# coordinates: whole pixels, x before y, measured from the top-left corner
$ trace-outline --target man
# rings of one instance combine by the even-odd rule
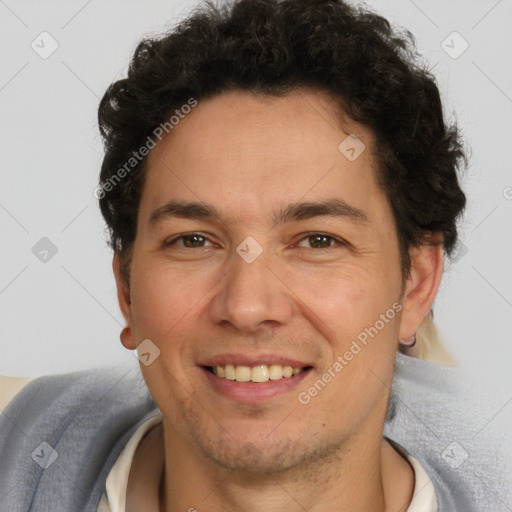
[[[97,371],[98,384],[84,372],[27,386],[7,411],[11,423],[34,436],[40,427],[21,405],[46,400],[56,412],[40,411],[48,441],[31,456],[45,461],[15,498],[27,508],[65,510],[221,511],[387,511],[494,510],[507,505],[505,459],[485,437],[470,445],[466,417],[477,413],[449,408],[462,394],[455,372],[396,353],[417,343],[415,335],[431,310],[443,272],[443,251],[449,255],[457,240],[456,222],[466,203],[456,175],[464,156],[456,126],[446,127],[434,77],[411,61],[409,40],[393,31],[385,19],[340,2],[243,0],[219,9],[207,4],[167,35],[140,43],[126,78],[111,84],[101,103],[98,116],[106,150],[97,195],[110,232],[119,303],[127,324],[120,337],[125,348],[138,351],[143,377],[151,396],[134,403],[125,398],[130,382],[110,393],[110,376]],[[26,442],[11,428],[3,444],[9,461],[22,468],[13,447]],[[59,458],[49,459],[54,450],[63,461],[60,468],[74,474],[65,484],[56,485]],[[496,488],[475,487],[492,474]],[[65,509],[62,489],[74,489]],[[82,418],[75,412],[84,402],[89,408]],[[456,433],[465,443],[448,444]],[[464,462],[460,448],[474,455]],[[64,397],[56,402],[45,389]],[[8,494],[3,503],[17,503]]]

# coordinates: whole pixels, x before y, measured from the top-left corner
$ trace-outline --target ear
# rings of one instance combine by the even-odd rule
[[[431,246],[425,245],[411,248],[410,252],[411,260],[411,267],[409,276],[406,282],[403,298],[402,299],[403,311],[400,324],[399,335],[399,340],[408,340],[415,334],[425,316],[427,315],[431,308],[437,293],[442,277],[444,267],[442,243]]]
[[[112,264],[116,283],[118,300],[121,311],[128,326],[121,332],[121,341],[124,347],[133,351],[136,347],[136,345],[133,333],[133,328],[131,306],[130,289],[123,276],[121,270],[121,259],[119,251],[115,251]]]

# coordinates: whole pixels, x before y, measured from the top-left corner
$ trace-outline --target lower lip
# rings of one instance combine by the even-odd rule
[[[221,395],[230,399],[246,403],[255,403],[270,399],[289,392],[298,386],[306,377],[310,373],[311,368],[304,370],[297,375],[279,380],[269,380],[263,383],[247,382],[239,382],[219,377],[215,375],[205,368],[201,368],[213,389]]]

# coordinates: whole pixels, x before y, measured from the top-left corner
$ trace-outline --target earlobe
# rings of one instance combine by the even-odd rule
[[[122,344],[126,349],[130,350],[134,350],[136,347],[133,338],[131,330],[129,327],[124,327],[126,328],[123,328],[120,334],[120,340]]]
[[[121,258],[120,254],[117,250],[114,254],[112,266],[116,283],[118,300],[120,308],[127,325],[121,332],[120,337],[122,343],[124,347],[130,350],[134,350],[136,346],[132,330],[132,321],[131,304],[130,289],[122,274],[121,265]]]
[[[423,245],[411,248],[410,252],[411,258],[411,267],[409,276],[407,280],[402,301],[403,309],[400,325],[399,336],[400,340],[407,340],[411,339],[430,310],[436,296],[442,276],[444,267],[443,256],[443,249],[442,244],[430,245]]]

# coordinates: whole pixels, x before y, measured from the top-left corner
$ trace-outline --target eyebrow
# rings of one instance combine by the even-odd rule
[[[346,218],[356,224],[363,225],[368,223],[368,218],[364,211],[350,205],[343,200],[336,198],[326,200],[292,203],[272,214],[272,222],[277,225],[292,221],[297,221],[310,219],[316,217],[325,216]],[[198,202],[180,201],[171,201],[153,211],[150,216],[149,221],[150,226],[153,226],[163,219],[174,217],[188,219],[202,219],[222,222],[222,217],[219,211],[212,205]]]

